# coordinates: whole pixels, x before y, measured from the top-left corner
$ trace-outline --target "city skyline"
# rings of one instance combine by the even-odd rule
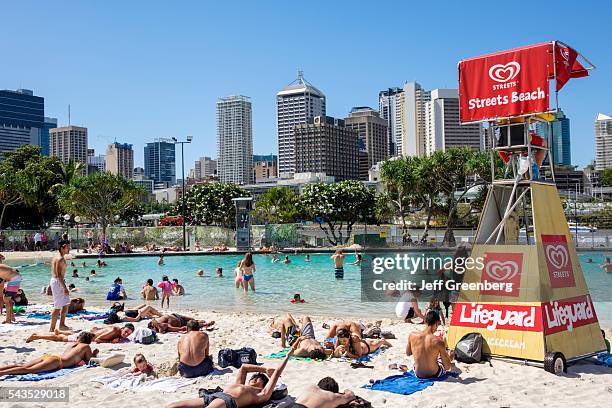
[[[456,64],[460,59],[517,46],[555,39],[566,41],[588,57],[598,67],[589,78],[570,82],[559,95],[560,106],[571,120],[573,164],[584,166],[595,157],[593,121],[598,112],[611,114],[607,96],[611,93],[610,60],[597,28],[605,22],[606,3],[576,11],[570,31],[566,25],[541,25],[525,30],[512,29],[481,35],[483,12],[472,12],[461,5],[450,5],[439,15],[433,16],[443,29],[421,42],[416,34],[427,27],[427,18],[401,30],[397,25],[379,24],[390,15],[400,15],[410,10],[428,15],[429,8],[421,5],[380,5],[366,13],[335,3],[332,8],[344,11],[318,16],[317,6],[304,10],[296,5],[201,5],[193,3],[180,8],[155,4],[146,8],[133,4],[124,5],[120,15],[112,9],[77,2],[54,5],[27,3],[5,5],[6,22],[0,29],[4,38],[16,38],[6,45],[6,53],[14,57],[13,63],[0,66],[0,89],[26,88],[45,98],[45,116],[58,118],[58,126],[68,126],[68,103],[72,112],[71,124],[88,127],[90,148],[102,153],[114,140],[134,144],[135,166],[144,166],[142,147],[155,138],[195,136],[192,147],[185,155],[185,164],[204,156],[216,157],[215,100],[223,95],[244,94],[252,97],[254,154],[278,154],[276,135],[276,93],[293,80],[298,69],[326,95],[327,115],[345,118],[353,106],[378,107],[378,93],[388,87],[401,86],[407,81],[418,81],[426,90],[457,87]],[[349,47],[357,39],[360,47],[371,46],[382,54],[393,55],[393,63],[383,63],[378,59],[363,60],[361,55],[346,53],[339,59],[334,47],[323,49],[319,46],[324,41]],[[273,24],[297,12],[307,17],[320,16],[319,31],[296,27],[293,33],[279,38]],[[241,23],[243,30],[257,32],[257,39],[246,39],[238,33],[218,33],[220,25],[230,16]],[[532,14],[545,13],[554,21],[564,16],[564,7],[552,9],[531,5]],[[43,29],[54,16],[71,19],[73,26],[50,31]],[[300,47],[289,47],[293,40],[308,33],[310,40]],[[515,11],[504,11],[504,19],[518,19],[522,14],[518,6]],[[65,55],[79,54],[79,64],[70,64]],[[32,27],[23,32],[19,23],[27,19]],[[150,21],[164,22],[164,30],[152,27]],[[359,29],[347,27],[343,22],[352,21]],[[237,60],[222,61],[231,55],[241,55]],[[113,30],[106,32],[108,21],[113,21]],[[43,37],[49,45],[40,45]],[[33,54],[39,64],[32,64]]]

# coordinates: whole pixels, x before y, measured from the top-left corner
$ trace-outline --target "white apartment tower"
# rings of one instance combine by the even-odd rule
[[[218,99],[216,104],[217,124],[217,147],[218,157],[217,170],[221,182],[229,182],[237,184],[249,184],[253,182],[253,163],[252,158],[253,154],[252,141],[252,109],[250,97],[238,95]]]
[[[402,120],[401,115],[402,109],[401,105],[403,100],[403,88],[395,87],[379,92],[379,109],[380,117],[386,121],[387,127],[388,151],[388,155],[391,157],[401,155],[402,139]]]
[[[278,154],[278,167],[279,177],[290,176],[295,172],[295,145],[294,126],[307,123],[308,120],[318,116],[326,116],[326,104],[325,95],[311,84],[304,79],[302,71],[299,69],[297,79],[293,82],[285,87],[276,94],[277,112]]]
[[[430,99],[430,92],[425,90],[415,81],[405,83],[403,88],[401,108],[402,126],[402,141],[401,152],[403,156],[425,156],[425,105]]]
[[[600,171],[612,167],[612,117],[599,112],[595,121],[595,170]]]
[[[477,150],[481,150],[482,132],[481,124],[471,124],[461,125],[459,118],[459,95],[457,89],[436,89],[431,92],[431,100],[425,103],[425,153],[429,155],[438,150],[443,151],[452,147],[469,147]]]

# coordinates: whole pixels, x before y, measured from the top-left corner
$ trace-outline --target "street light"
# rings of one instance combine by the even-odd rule
[[[179,141],[174,136],[172,139],[175,145],[180,143],[181,147],[181,159],[182,165],[181,163],[182,171],[182,199],[181,197],[182,202],[181,206],[182,210],[181,213],[182,217],[183,237],[183,250],[186,251],[186,223],[185,212],[186,208],[185,201],[185,186],[184,163],[184,144],[192,142],[193,138],[194,137],[190,135],[186,137],[186,141]]]

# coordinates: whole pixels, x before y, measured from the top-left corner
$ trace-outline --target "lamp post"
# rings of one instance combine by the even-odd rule
[[[175,145],[180,143],[181,147],[181,157],[182,179],[182,193],[181,202],[182,200],[181,209],[182,209],[181,213],[182,217],[183,237],[183,250],[186,251],[186,222],[185,213],[186,209],[185,200],[185,186],[184,163],[184,144],[192,142],[193,136],[186,136],[186,141],[178,141],[174,136],[172,139]]]

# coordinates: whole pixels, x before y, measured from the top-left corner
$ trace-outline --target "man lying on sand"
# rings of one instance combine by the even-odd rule
[[[195,320],[190,320],[187,324],[187,334],[179,339],[177,346],[179,359],[178,370],[182,377],[191,378],[208,375],[213,370],[213,363],[212,359],[209,355],[209,339],[207,334],[200,331],[199,323]]]
[[[281,339],[281,345],[284,349],[287,345],[291,346],[296,340],[302,336],[311,339],[315,338],[314,328],[310,319],[307,315],[301,320],[301,324],[299,326],[298,324],[291,314],[288,313],[285,317],[278,317],[273,319],[269,326],[268,331],[273,337]]]
[[[168,408],[200,408],[204,407],[213,408],[239,408],[248,407],[252,405],[263,404],[269,401],[279,378],[286,366],[289,359],[294,353],[297,343],[293,347],[289,352],[278,368],[265,368],[267,367],[248,364],[243,364],[237,373],[237,377],[235,383],[226,387],[224,391],[206,395],[202,398],[181,401],[171,404]],[[256,373],[250,378],[247,383],[247,373]]]
[[[336,333],[337,339],[333,354],[336,357],[358,358],[376,351],[382,346],[391,347],[391,344],[385,339],[363,339],[351,333],[346,329],[342,328]]]
[[[98,350],[96,349],[92,351],[89,345],[93,339],[93,335],[88,332],[83,332],[77,337],[77,342],[69,346],[62,355],[52,354],[45,354],[41,357],[27,363],[19,365],[11,365],[0,367],[0,375],[23,374],[37,373],[65,368],[73,367],[77,365],[82,361],[88,363],[91,358],[97,356]]]
[[[425,329],[421,332],[414,332],[409,335],[406,351],[407,356],[413,356],[414,362],[414,373],[419,378],[432,378],[441,376],[451,369],[454,356],[452,352],[447,352],[444,341],[441,337],[436,336],[435,333],[440,323],[440,317],[436,311],[430,309],[425,316]]]
[[[341,405],[347,404],[355,399],[355,395],[349,390],[345,390],[344,393],[339,393],[339,385],[332,377],[326,377],[321,379],[318,384],[307,387],[303,394],[300,395],[292,406],[294,408],[335,408]]]
[[[175,313],[163,315],[150,321],[147,328],[154,330],[159,333],[174,332],[185,332],[187,329],[187,323],[192,320],[194,320],[198,323],[200,327],[211,327],[216,322],[212,321],[208,322],[204,320],[199,320],[186,316]]]

